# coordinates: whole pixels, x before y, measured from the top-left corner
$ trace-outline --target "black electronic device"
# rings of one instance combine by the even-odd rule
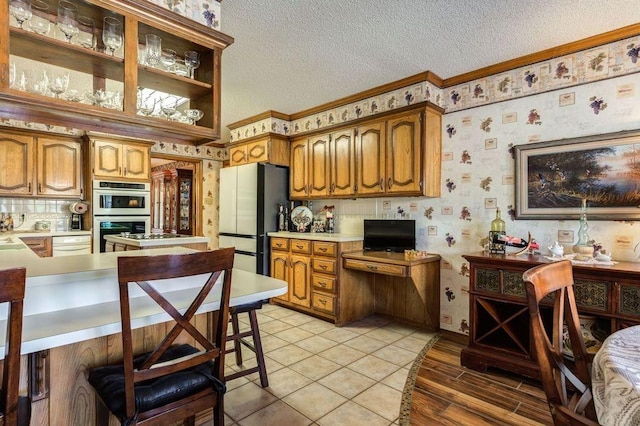
[[[415,250],[415,245],[416,241],[415,234],[415,220],[390,220],[364,219],[364,237],[363,246],[365,251],[377,251],[404,252],[404,250]]]

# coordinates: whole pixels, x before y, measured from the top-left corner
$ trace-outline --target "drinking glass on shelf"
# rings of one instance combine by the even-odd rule
[[[185,51],[184,55],[185,55],[184,61],[188,69],[190,78],[194,79],[194,70],[200,66],[200,60],[198,52],[194,51]]]
[[[47,86],[49,90],[53,93],[55,98],[59,99],[61,94],[67,90],[69,83],[69,73],[65,71],[50,71],[48,75],[45,72],[45,76],[47,76]]]
[[[188,123],[193,125],[203,117],[203,111],[202,111],[198,109],[187,109],[183,111],[183,112],[185,116],[188,120]]]
[[[81,46],[90,49],[94,49],[96,45],[95,27],[95,23],[93,19],[89,17],[83,16],[79,16],[77,20],[78,22],[79,31],[76,37],[76,42]]]
[[[103,34],[102,39],[104,44],[109,50],[113,57],[115,50],[121,47],[123,42],[122,31],[122,26],[119,20],[110,16],[104,17]]]
[[[77,7],[72,3],[66,0],[60,0],[58,3],[58,13],[56,21],[57,26],[64,35],[67,41],[70,43],[73,36],[79,32],[78,25],[76,18],[77,14]]]
[[[161,41],[161,37],[154,34],[147,34],[145,37],[146,44],[145,59],[145,63],[153,67],[157,66],[161,59],[162,53]]]
[[[168,71],[172,70],[172,68],[176,61],[176,54],[175,50],[169,49],[162,49],[161,61],[162,63]]]
[[[23,23],[28,20],[32,17],[32,13],[31,4],[30,0],[10,0],[9,5],[9,11],[11,15],[15,18],[21,29],[23,29]]]
[[[162,113],[168,120],[172,116],[177,112],[178,100],[175,96],[171,96],[161,100],[160,107]]]
[[[11,62],[9,66],[9,86],[10,88],[14,88],[16,84],[16,67],[15,63]]]
[[[36,33],[41,35],[45,35],[49,33],[50,29],[49,11],[49,7],[47,3],[41,0],[32,0],[31,9],[32,7],[32,17],[29,21],[29,26],[32,31]]]
[[[19,83],[18,84],[20,90],[24,90],[28,92],[40,95],[45,95],[47,91],[48,85],[48,79],[47,75],[44,71],[40,72],[34,71],[23,71],[21,74]]]

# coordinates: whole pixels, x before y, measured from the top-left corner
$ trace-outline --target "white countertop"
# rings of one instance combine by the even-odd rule
[[[62,231],[46,231],[24,230],[15,230],[13,231],[0,233],[0,237],[5,236],[14,236],[19,238],[24,237],[32,237],[63,236],[86,235],[90,235],[93,233],[89,230],[84,230]]]
[[[104,238],[106,241],[138,247],[150,247],[172,245],[204,243],[209,244],[210,242],[210,237],[202,236],[182,236],[170,238],[142,239],[127,238],[116,235],[105,235]]]
[[[0,253],[0,268],[23,266],[27,268],[27,279],[24,306],[23,341],[21,352],[25,354],[120,332],[119,294],[117,280],[117,256],[140,256],[189,253],[195,250],[178,247],[133,251],[79,255],[54,258],[40,258],[35,255],[25,257],[25,250],[8,250]],[[288,288],[287,282],[268,277],[233,269],[230,304],[233,306],[271,298],[285,293]],[[140,293],[132,292],[132,299],[136,299],[132,327],[138,328],[171,320],[161,308]],[[192,299],[194,286],[200,285],[191,278],[174,280],[169,298],[179,310],[186,308]],[[219,293],[212,292],[198,312],[214,311],[219,305]],[[0,343],[5,341],[6,319],[6,303],[0,311]],[[0,345],[0,358],[4,357],[4,349]]]
[[[334,233],[320,233],[280,232],[269,232],[267,235],[271,237],[290,238],[321,241],[336,242],[340,242],[361,241],[365,238],[361,235]]]

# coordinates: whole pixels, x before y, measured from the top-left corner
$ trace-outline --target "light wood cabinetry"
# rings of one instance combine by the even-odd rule
[[[5,118],[50,124],[146,139],[200,144],[212,142],[220,138],[221,68],[222,50],[234,42],[232,37],[211,29],[147,1],[119,0],[77,0],[78,15],[91,16],[96,23],[96,34],[101,34],[103,16],[113,16],[123,24],[123,54],[114,56],[105,51],[100,41],[96,50],[85,48],[50,36],[42,35],[10,25],[9,0],[0,0],[0,64],[0,107]],[[36,95],[10,87],[8,68],[11,56],[64,68],[73,73],[88,74],[93,87],[83,87],[81,91],[105,89],[108,81],[121,87],[123,97],[122,110],[104,108],[96,105],[82,105],[59,98]],[[190,99],[189,107],[200,109],[205,115],[194,125],[166,120],[162,117],[137,115],[137,96],[138,86]],[[201,59],[193,79],[138,63],[138,50],[140,45],[144,46],[145,34],[158,34],[162,39],[162,48],[172,48],[181,55],[188,50],[198,51]],[[56,7],[50,7],[51,19],[55,22]]]
[[[52,242],[52,238],[48,236],[44,237],[24,237],[20,238],[28,247],[40,257],[51,257],[53,253]]]
[[[291,142],[290,198],[295,199],[390,196],[440,196],[441,144],[441,109],[427,102],[377,119],[364,121],[357,125],[338,129],[331,133],[297,138]]]
[[[230,166],[242,165],[257,162],[265,162],[276,165],[289,166],[289,142],[287,138],[283,136],[275,134],[270,134],[269,136],[246,140],[241,143],[233,144],[229,146],[229,156]]]
[[[150,144],[126,142],[114,140],[92,139],[93,161],[93,177],[99,179],[105,178],[110,179],[121,179],[147,181],[150,179]]]
[[[271,276],[289,282],[289,290],[286,296],[271,299],[276,303],[324,318],[332,321],[339,325],[343,325],[339,308],[341,269],[341,252],[361,249],[362,241],[342,242],[332,242],[302,239],[273,237],[271,241]]]
[[[82,142],[71,139],[22,135],[10,133],[1,133],[0,138],[0,167],[3,171],[0,175],[0,195],[15,196],[37,196],[67,198],[83,198],[82,169]]]

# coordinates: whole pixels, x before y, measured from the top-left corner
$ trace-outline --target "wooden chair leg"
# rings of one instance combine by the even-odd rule
[[[240,339],[234,339],[233,344],[234,342],[234,349],[236,361],[236,365],[242,365],[243,362],[242,357],[242,353]],[[239,322],[237,313],[231,313],[231,319],[233,334],[236,335],[240,332],[239,329]]]
[[[249,314],[250,323],[252,331],[252,335],[257,359],[258,368],[261,385],[263,388],[269,386],[268,383],[267,373],[265,363],[264,356],[262,348],[261,339],[258,326],[257,315],[255,310],[251,310],[248,314]]]
[[[109,420],[111,413],[101,399],[96,395],[96,426],[109,426]]]
[[[213,410],[213,416],[214,426],[224,426],[224,394],[223,396],[222,394],[218,396],[218,400],[216,405]]]

